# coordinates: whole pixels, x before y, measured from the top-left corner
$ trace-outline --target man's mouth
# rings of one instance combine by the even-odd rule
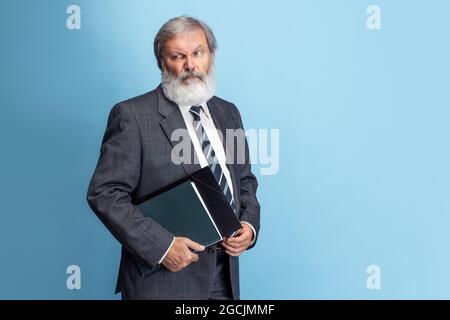
[[[201,76],[186,76],[188,77],[184,77],[181,81],[186,83],[191,81],[192,80],[204,81],[203,80]]]

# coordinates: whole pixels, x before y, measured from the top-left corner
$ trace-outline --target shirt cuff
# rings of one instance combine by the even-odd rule
[[[162,257],[158,262],[158,264],[161,264],[164,259],[170,250],[175,240],[175,237],[174,237],[170,245]]]
[[[247,224],[251,228],[253,232],[253,236],[250,246],[251,246],[255,243],[256,239],[256,232],[254,227],[249,223],[245,221],[241,221],[241,223],[243,223]]]

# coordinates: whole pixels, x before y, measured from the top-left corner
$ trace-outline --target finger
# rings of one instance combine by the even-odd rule
[[[185,244],[190,248],[196,251],[204,251],[205,249],[206,248],[202,245],[187,238],[185,238]]]
[[[238,238],[240,237],[247,236],[254,233],[253,232],[253,231],[247,228],[241,228],[239,232],[235,237],[231,237],[230,239]]]
[[[230,244],[233,243],[239,243],[245,241],[247,237],[245,233],[243,233],[235,237],[227,238],[225,242],[230,243]]]
[[[192,254],[191,261],[193,262],[197,262],[199,260],[199,256],[196,254]]]
[[[174,267],[170,266],[168,267],[167,267],[170,272],[174,272],[173,273],[178,271],[178,269]]]
[[[238,247],[242,246],[243,242],[222,242],[222,244],[228,247],[234,248],[238,248]]]
[[[251,244],[247,242],[242,242],[244,243],[237,244],[233,244],[231,245],[226,243],[225,245],[229,248],[231,248],[237,250],[243,251],[248,248],[248,246]]]
[[[228,236],[223,238],[223,240],[226,240],[237,237],[238,236],[242,233],[243,229],[244,228],[241,228],[239,229],[235,232],[233,236]]]
[[[233,253],[238,253],[243,251],[245,247],[246,246],[241,246],[233,247],[226,244],[223,245],[225,249]]]
[[[237,241],[235,240],[241,238],[241,235],[236,235],[233,237],[228,237],[225,239],[223,240],[226,242],[232,242]]]
[[[238,237],[243,233],[244,229],[242,228],[241,228],[239,229],[238,229],[233,237],[229,237],[232,238]]]

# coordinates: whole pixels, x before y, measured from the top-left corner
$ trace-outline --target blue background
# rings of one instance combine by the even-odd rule
[[[450,298],[449,228],[450,224],[449,78],[450,68],[449,22],[450,4],[446,1],[331,1],[236,1],[143,1],[136,0],[42,1],[2,1],[1,20],[0,132],[1,144],[0,298],[43,299],[118,299],[113,295],[119,259],[119,245],[89,208],[85,200],[86,190],[97,161],[108,114],[114,103],[150,90],[158,85],[160,77],[152,51],[152,41],[161,24],[173,16],[188,14],[204,20],[213,28],[219,43],[216,61],[218,95],[237,104],[247,128],[280,129],[280,167],[277,175],[261,176],[259,166],[253,167],[260,183],[258,197],[261,203],[261,232],[257,247],[241,256],[241,290],[243,299],[335,299]],[[366,8],[372,4],[381,6],[382,30],[368,30]],[[81,7],[81,30],[68,30],[66,9],[71,3]],[[81,268],[81,290],[68,290],[66,268],[73,263]],[[366,268],[373,263],[381,268],[381,290],[368,290]]]

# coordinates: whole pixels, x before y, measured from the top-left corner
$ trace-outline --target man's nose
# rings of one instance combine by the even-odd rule
[[[188,71],[194,71],[195,67],[195,65],[193,59],[189,54],[186,58],[185,65],[185,70]]]

